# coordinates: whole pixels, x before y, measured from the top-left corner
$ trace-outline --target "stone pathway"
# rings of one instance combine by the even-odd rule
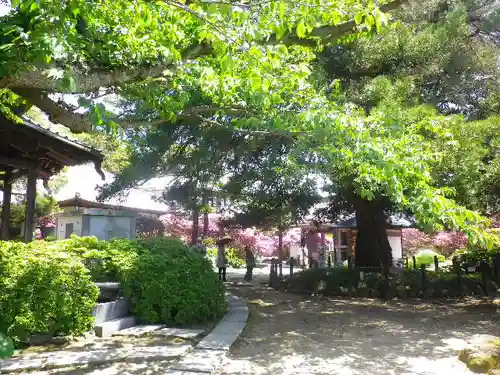
[[[0,366],[0,373],[8,373],[31,370],[48,369],[54,368],[87,365],[93,365],[126,360],[128,361],[145,360],[157,360],[174,359],[184,355],[191,349],[192,345],[186,344],[174,346],[151,346],[137,347],[115,348],[84,351],[63,351],[39,353],[1,361]]]
[[[166,373],[168,375],[200,375],[200,373],[210,374],[219,368],[229,349],[237,339],[245,327],[248,319],[248,309],[245,302],[239,298],[229,295],[228,300],[229,310],[225,317],[220,321],[211,333],[198,343],[194,350],[184,357],[177,363],[172,366]]]
[[[472,374],[456,357],[471,337],[481,334],[500,335],[500,307],[490,304],[467,301],[440,304],[392,301],[388,303],[371,300],[323,299],[278,292],[259,285],[262,280],[256,279],[253,286],[231,286],[232,293],[247,300],[250,310],[250,317],[246,329],[232,348],[218,375],[292,375],[321,374],[356,375],[433,375],[449,373],[456,375]]]

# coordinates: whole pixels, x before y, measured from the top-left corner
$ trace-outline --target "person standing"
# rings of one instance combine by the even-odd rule
[[[217,264],[219,276],[219,280],[226,282],[226,277],[227,259],[225,253],[225,246],[223,242],[221,241],[218,246],[217,259]]]
[[[246,281],[251,281],[253,276],[253,269],[255,266],[255,257],[253,253],[248,246],[245,248],[245,252],[246,266],[247,270],[244,279]]]

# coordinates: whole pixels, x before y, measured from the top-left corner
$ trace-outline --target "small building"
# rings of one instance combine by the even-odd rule
[[[0,240],[9,240],[10,214],[12,191],[12,185],[14,181],[22,177],[27,177],[26,210],[23,232],[25,242],[33,240],[35,205],[37,180],[43,180],[44,184],[48,189],[47,181],[53,176],[58,173],[66,166],[72,166],[93,163],[97,172],[105,179],[101,167],[103,159],[103,154],[46,129],[36,124],[26,117],[22,117],[23,123],[14,122],[0,114],[0,170],[2,174],[3,186],[2,185],[3,196],[0,235]]]
[[[309,224],[300,225],[304,234],[305,244],[307,248],[308,256],[317,259],[319,246],[326,244],[325,240],[327,235],[334,235],[331,243],[330,250],[335,252],[335,258],[340,261],[346,261],[350,256],[354,256],[355,246],[355,240],[357,232],[357,225],[355,215],[348,219],[335,223],[327,223],[319,225]],[[403,259],[402,229],[412,225],[409,221],[394,216],[388,219],[387,228],[387,235],[392,251],[392,257],[395,263]]]
[[[79,236],[94,236],[101,240],[107,240],[115,238],[122,238],[135,239],[137,230],[137,221],[139,217],[152,219],[157,218],[166,213],[165,211],[147,210],[89,201],[76,196],[73,198],[57,202],[62,212],[55,214],[56,220],[56,238],[59,240],[68,238],[73,234]]]

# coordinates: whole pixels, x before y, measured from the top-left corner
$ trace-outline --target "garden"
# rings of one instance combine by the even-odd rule
[[[121,239],[101,242],[94,237],[73,238],[61,241],[37,241],[27,244],[16,242],[0,242],[0,334],[2,339],[0,345],[0,357],[12,356],[14,348],[25,348],[34,336],[42,334],[55,337],[84,335],[94,327],[92,313],[99,296],[98,282],[116,281],[121,284],[125,297],[130,300],[130,309],[140,324],[167,324],[171,326],[186,326],[214,321],[225,313],[227,306],[224,287],[215,274],[209,261],[194,250],[178,240],[170,238],[154,238],[134,241]]]

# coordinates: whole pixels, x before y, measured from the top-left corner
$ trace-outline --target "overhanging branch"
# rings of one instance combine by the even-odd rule
[[[113,70],[92,70],[88,71],[77,66],[72,66],[66,74],[71,80],[70,84],[61,85],[65,72],[55,67],[34,67],[21,72],[14,76],[0,78],[0,88],[8,88],[24,97],[48,114],[50,120],[66,126],[75,132],[88,132],[92,130],[92,124],[88,115],[75,113],[74,108],[62,102],[55,102],[48,97],[49,93],[81,94],[95,92],[102,88],[118,87],[131,82],[135,82],[150,78],[162,77],[166,72],[175,70],[177,65],[169,63],[160,63],[154,66],[140,66],[133,69],[117,68]],[[264,45],[281,43],[288,45],[308,45],[315,46],[318,38],[322,43],[329,43],[338,38],[348,34],[356,29],[356,23],[352,20],[335,26],[326,26],[315,28],[305,39],[299,38],[295,30],[278,41],[275,35],[259,42]],[[193,45],[184,51],[182,61],[192,60],[212,53],[213,49],[209,44],[203,43]],[[395,0],[380,7],[380,11],[387,12],[397,8],[411,0]],[[179,116],[195,116],[206,113],[193,111],[189,113],[183,113]],[[165,122],[160,119],[143,124],[147,125]],[[173,0],[178,7],[185,8],[181,3]],[[225,113],[238,115],[238,113],[231,113],[229,109],[224,109]],[[134,124],[126,124],[125,126],[138,126]],[[214,109],[207,109],[208,112]]]
[[[63,72],[54,68],[50,68],[25,70],[16,76],[10,77],[4,77],[0,82],[0,88],[9,88],[14,91],[19,90],[39,90],[47,92],[54,92],[71,94],[86,93],[97,91],[102,87],[120,86],[129,82],[140,80],[150,77],[158,77],[164,75],[165,72],[175,67],[172,65],[160,65],[156,66],[139,67],[134,69],[118,69],[106,71],[102,70],[94,70],[86,71],[75,68],[71,68],[71,76],[75,83],[69,87],[62,87],[62,79],[52,76],[55,74],[63,75]]]
[[[94,92],[103,87],[119,86],[130,82],[159,77],[170,71],[175,70],[176,65],[167,63],[159,65],[137,67],[133,69],[119,68],[112,70],[93,70],[87,71],[76,66],[70,67],[69,74],[74,82],[70,85],[61,85],[64,71],[54,66],[24,70],[15,76],[0,78],[0,88],[9,88],[14,91],[21,90],[38,90],[46,92],[52,92],[72,94],[80,94]],[[353,20],[334,26],[324,26],[316,28],[304,39],[298,37],[295,29],[279,41],[274,33],[268,40],[259,42],[263,44],[307,45],[316,46],[314,38],[318,38],[324,43],[329,43],[355,30],[357,24]],[[206,43],[202,43],[191,46],[183,52],[183,60],[192,60],[208,54],[212,53],[212,47]],[[401,6],[411,0],[395,0],[380,7],[381,11],[388,12]],[[174,1],[177,6],[182,5],[183,9],[188,7]]]
[[[80,114],[73,112],[76,109],[63,102],[56,102],[49,98],[46,93],[36,90],[19,89],[21,90],[12,90],[27,99],[32,104],[36,106],[48,115],[49,120],[52,122],[61,124],[67,127],[76,133],[85,132],[92,132],[92,123],[90,117],[86,114]]]

